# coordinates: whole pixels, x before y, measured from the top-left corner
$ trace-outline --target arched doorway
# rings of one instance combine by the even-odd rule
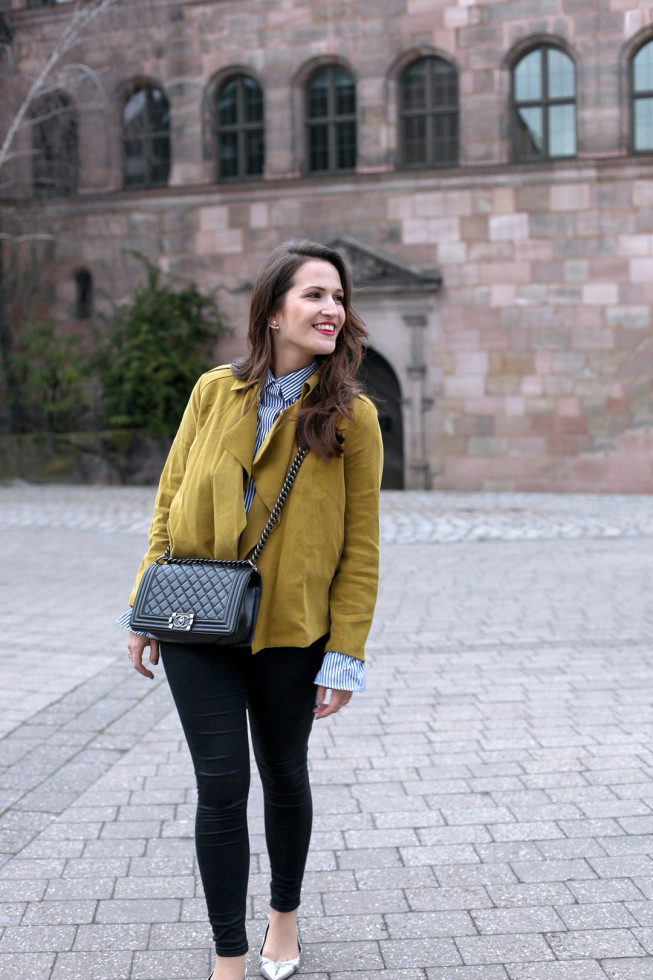
[[[401,404],[401,390],[396,374],[389,362],[372,348],[368,347],[358,376],[364,386],[366,394],[372,399],[378,410],[384,448],[384,465],[382,483],[382,489],[404,489],[404,463],[403,424]]]

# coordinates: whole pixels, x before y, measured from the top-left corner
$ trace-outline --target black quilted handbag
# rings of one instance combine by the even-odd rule
[[[170,547],[146,570],[139,585],[130,620],[131,629],[151,635],[157,639],[177,643],[207,643],[235,646],[248,646],[253,639],[261,596],[261,579],[256,562],[283,507],[291,487],[308,450],[300,449],[294,459],[274,507],[259,540],[250,557],[244,560],[180,559],[170,557]]]

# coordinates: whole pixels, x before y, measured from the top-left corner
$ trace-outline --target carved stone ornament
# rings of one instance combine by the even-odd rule
[[[340,236],[329,243],[329,246],[339,252],[346,260],[350,268],[357,291],[369,289],[385,292],[439,292],[443,280],[438,270],[418,269],[391,257],[348,236]]]

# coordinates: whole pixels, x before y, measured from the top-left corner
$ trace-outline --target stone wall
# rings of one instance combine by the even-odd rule
[[[141,268],[123,249],[140,250],[172,273],[193,276],[205,287],[215,289],[234,332],[215,353],[221,361],[242,350],[248,285],[265,254],[283,239],[306,236],[329,242],[344,237],[407,270],[438,270],[443,287],[420,292],[418,280],[379,293],[370,285],[359,298],[375,348],[393,366],[401,387],[405,426],[406,484],[444,489],[508,489],[648,492],[653,490],[653,339],[650,334],[653,275],[653,157],[629,154],[628,65],[632,53],[653,28],[653,5],[636,7],[620,0],[521,0],[448,3],[435,0],[390,0],[339,2],[225,0],[178,3],[127,2],[82,54],[101,79],[108,99],[102,111],[82,112],[82,183],[78,197],[34,208],[26,199],[19,208],[56,236],[56,257],[46,273],[56,285],[60,316],[70,309],[75,268],[89,267],[104,303],[126,294]],[[572,160],[523,165],[510,163],[509,119],[510,67],[535,39],[556,39],[577,61],[578,157]],[[461,159],[457,168],[406,172],[397,167],[397,79],[416,53],[438,53],[457,65],[461,90]],[[303,84],[316,63],[344,63],[357,80],[359,153],[356,173],[316,179],[305,174],[302,117]],[[266,167],[262,180],[218,185],[206,114],[217,81],[234,65],[253,73],[266,93]],[[173,169],[169,188],[138,193],[121,191],[120,95],[135,76],[162,84],[172,105]],[[16,55],[21,66],[38,64],[69,12],[61,7],[13,12]]]

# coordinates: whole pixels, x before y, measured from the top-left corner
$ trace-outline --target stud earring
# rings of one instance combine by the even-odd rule
[[[268,325],[270,329],[278,330],[279,328],[278,324],[274,321],[268,321]]]

